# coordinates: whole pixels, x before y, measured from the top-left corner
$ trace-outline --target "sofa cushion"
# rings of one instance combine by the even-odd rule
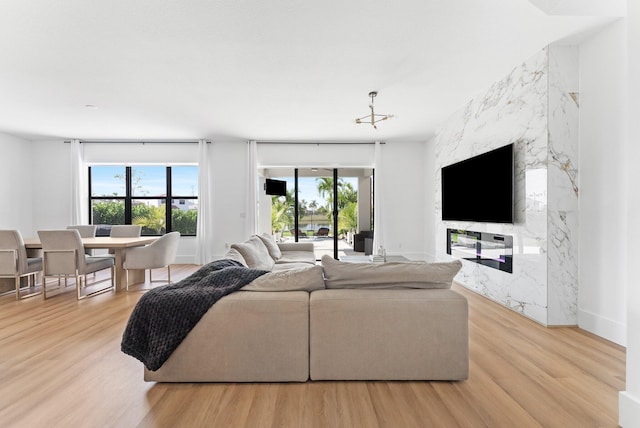
[[[302,251],[284,251],[281,258],[276,261],[277,264],[298,263],[312,264],[315,265],[316,261],[314,252]]]
[[[243,265],[243,266],[248,267],[246,260],[244,258],[237,249],[233,248],[230,248],[224,256],[224,258],[229,259],[236,261],[237,261]]]
[[[286,271],[287,270],[305,268],[312,266],[311,264],[302,262],[293,262],[289,263],[276,263],[273,268],[272,272]]]
[[[277,244],[279,248],[283,253],[291,251],[299,251],[313,253],[314,251],[314,242],[283,242]]]
[[[263,275],[242,288],[243,291],[312,291],[326,288],[325,287],[323,276],[323,268],[320,266],[305,266],[307,267],[271,272]]]
[[[338,261],[326,255],[321,258],[325,276],[325,284],[327,289],[336,288],[450,288],[454,277],[463,265],[459,260],[429,263],[425,262],[356,263],[350,263]]]
[[[262,240],[265,245],[271,257],[276,261],[282,257],[282,253],[280,249],[272,236],[266,233],[259,235],[255,235]]]
[[[261,239],[256,236],[252,236],[250,239],[242,243],[235,243],[231,245],[231,248],[236,250],[241,254],[249,268],[265,270],[272,270],[275,263]]]

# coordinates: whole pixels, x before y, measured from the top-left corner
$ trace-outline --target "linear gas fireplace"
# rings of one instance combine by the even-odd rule
[[[513,237],[508,235],[502,235],[490,233],[456,229],[447,229],[447,253],[453,256],[513,274]]]

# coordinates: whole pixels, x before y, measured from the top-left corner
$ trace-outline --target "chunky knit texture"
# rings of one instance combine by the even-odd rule
[[[212,305],[221,298],[239,289],[268,271],[246,268],[235,260],[224,259],[209,263],[188,277],[174,284],[153,289],[143,295],[132,312],[123,335],[121,350],[144,363],[146,368],[153,371],[159,369]]]

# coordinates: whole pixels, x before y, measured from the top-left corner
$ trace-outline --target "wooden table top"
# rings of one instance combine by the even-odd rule
[[[82,238],[82,241],[85,247],[91,249],[109,249],[126,248],[146,245],[152,243],[160,237],[154,236],[143,236],[141,237],[104,237]],[[26,249],[41,249],[42,247],[39,238],[25,238],[24,241]]]

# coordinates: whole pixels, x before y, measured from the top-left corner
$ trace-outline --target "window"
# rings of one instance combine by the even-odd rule
[[[89,208],[91,215],[90,223],[98,225],[98,234],[109,235],[109,225],[118,224],[131,224],[142,225],[142,235],[160,235],[173,231],[178,231],[184,236],[195,236],[198,210],[197,190],[198,186],[198,166],[154,166],[144,165],[132,166],[110,165],[89,167]]]

